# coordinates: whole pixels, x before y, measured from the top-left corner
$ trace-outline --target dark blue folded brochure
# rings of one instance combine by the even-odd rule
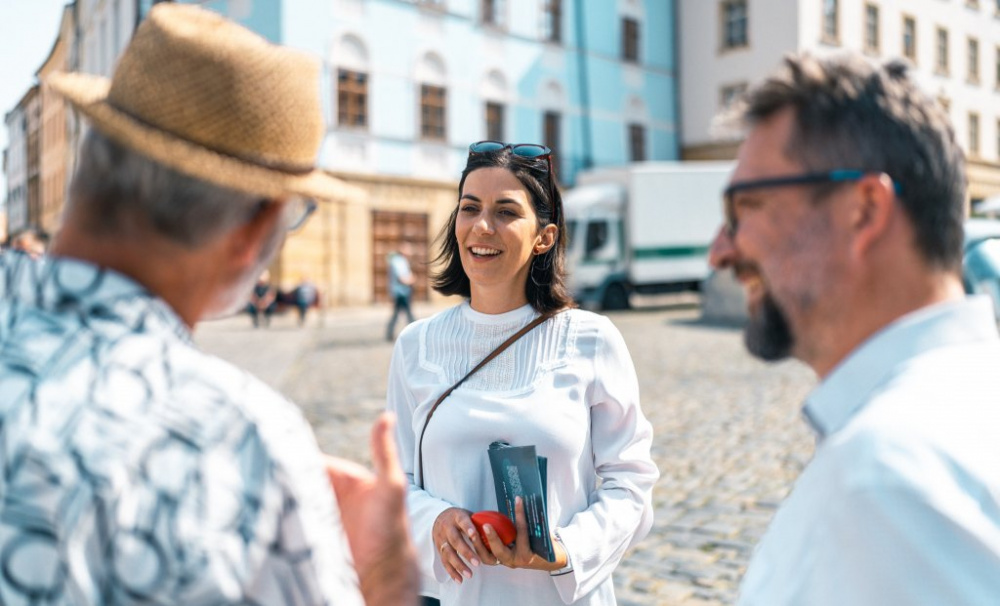
[[[551,541],[547,513],[547,458],[536,455],[535,446],[512,446],[505,442],[498,441],[490,444],[488,451],[492,471],[499,511],[515,521],[515,496],[521,496],[524,503],[531,551],[550,562],[556,561]]]

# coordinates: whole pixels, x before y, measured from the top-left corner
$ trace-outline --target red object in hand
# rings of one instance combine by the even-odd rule
[[[491,525],[501,540],[505,545],[509,545],[515,541],[517,534],[516,529],[513,523],[508,517],[501,513],[496,511],[481,511],[472,514],[471,517],[473,523],[476,527],[485,546],[489,549],[489,542],[484,530],[484,525],[487,524]]]

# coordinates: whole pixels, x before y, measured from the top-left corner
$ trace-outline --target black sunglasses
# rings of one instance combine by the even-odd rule
[[[857,181],[873,172],[855,169],[835,169],[824,172],[814,172],[797,175],[736,182],[731,184],[724,190],[723,194],[725,213],[725,227],[727,234],[731,237],[735,234],[738,228],[738,222],[735,211],[733,197],[736,193],[756,189],[803,185],[813,185],[833,183],[845,183]],[[902,195],[902,188],[899,183],[893,180],[893,185],[896,195]]]
[[[552,150],[548,147],[540,144],[528,143],[521,143],[513,144],[491,140],[485,140],[474,143],[469,146],[469,155],[486,154],[495,153],[506,150],[515,155],[526,158],[535,159],[546,159],[549,178],[550,197],[552,202],[552,223],[558,226],[561,202],[557,202],[554,168],[552,162]]]

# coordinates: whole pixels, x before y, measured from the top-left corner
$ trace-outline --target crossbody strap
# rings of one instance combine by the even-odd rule
[[[431,418],[439,406],[450,394],[470,377],[499,355],[520,338],[563,310],[558,310],[540,315],[511,336],[497,347],[464,376],[446,390],[433,405],[428,414],[421,431],[418,446],[418,467],[419,473],[418,486],[423,487],[423,481],[424,477],[422,461],[422,444],[427,427]]]

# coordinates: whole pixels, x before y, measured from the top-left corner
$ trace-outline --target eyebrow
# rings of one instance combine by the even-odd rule
[[[502,198],[496,201],[497,204],[514,204],[519,206],[523,206],[523,202],[512,198]],[[482,202],[478,197],[472,194],[467,193],[461,196],[460,200],[464,199],[468,199],[477,202]]]

